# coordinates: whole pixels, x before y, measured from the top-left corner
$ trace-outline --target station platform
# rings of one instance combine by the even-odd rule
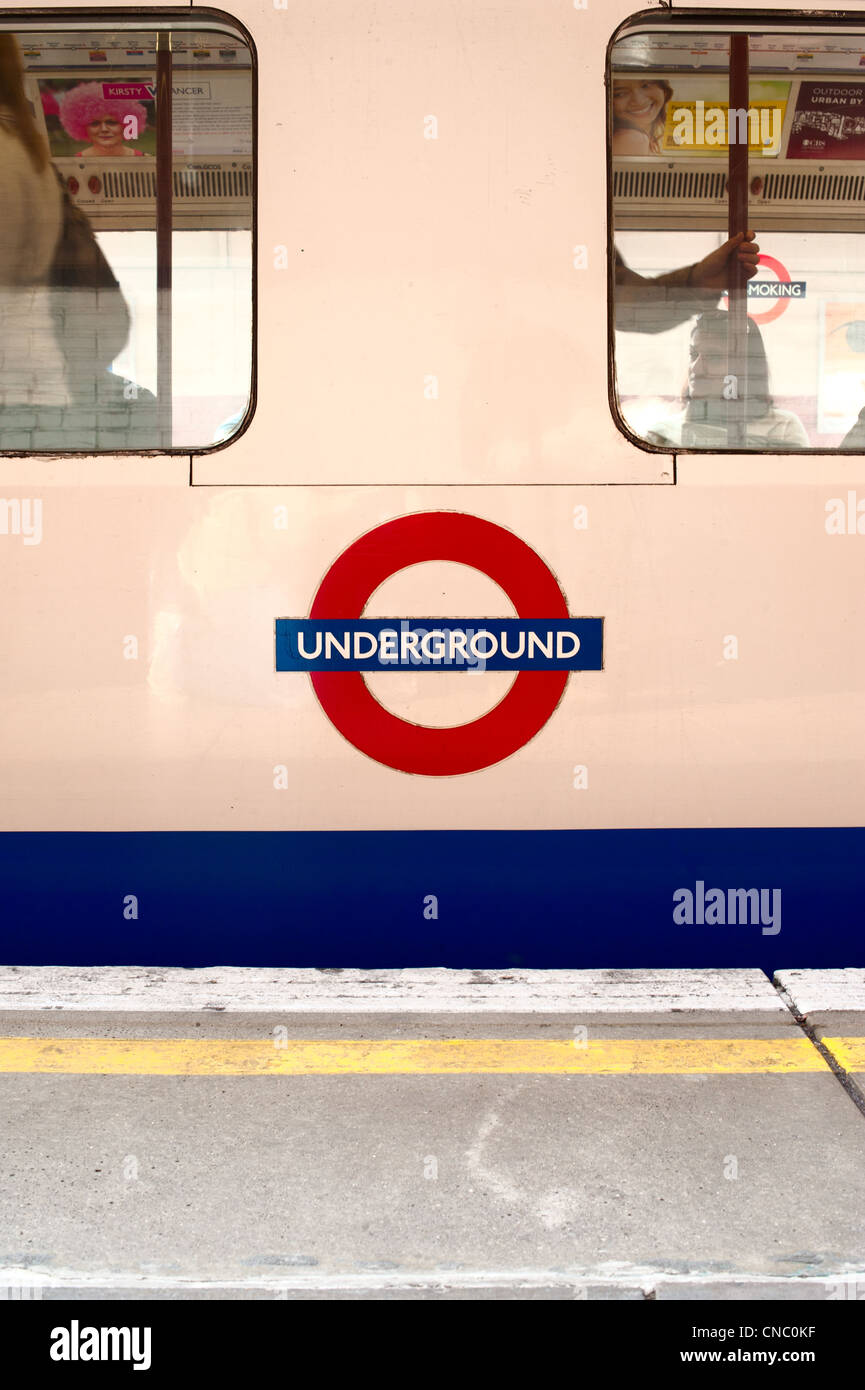
[[[407,971],[6,967],[0,970],[0,1127],[4,1175],[0,1190],[0,1295],[25,1299],[865,1299],[865,971],[782,971],[772,980],[758,970]]]

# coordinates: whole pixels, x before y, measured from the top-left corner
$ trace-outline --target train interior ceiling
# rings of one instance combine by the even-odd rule
[[[856,437],[857,418],[865,403],[865,268],[860,247],[865,191],[865,33],[815,23],[762,33],[740,26],[748,35],[748,226],[755,231],[762,258],[747,293],[749,360],[756,381],[753,352],[768,369],[767,413],[752,447],[826,449],[864,447]],[[616,246],[628,267],[650,278],[698,262],[728,236],[729,32],[681,26],[626,33],[611,46],[608,81],[613,227]],[[687,320],[661,333],[616,332],[615,355],[618,399],[623,420],[638,437],[654,444],[709,447],[711,431],[686,425],[694,388],[694,322]],[[722,297],[713,316],[728,307]]]
[[[171,20],[171,119],[170,336],[172,341],[169,439],[144,441],[181,449],[204,448],[229,438],[242,421],[250,399],[252,329],[253,59],[241,36],[230,31],[177,29]],[[159,317],[157,306],[157,31],[84,29],[58,19],[50,32],[17,32],[27,100],[72,201],[85,212],[124,297],[132,324],[127,343],[110,368],[115,379],[123,381],[125,395],[155,401],[158,389]]]

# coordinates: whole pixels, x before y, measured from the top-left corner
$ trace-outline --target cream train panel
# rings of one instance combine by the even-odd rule
[[[615,428],[607,401],[606,166],[603,74],[607,43],[629,6],[549,4],[310,3],[286,8],[238,3],[230,12],[249,29],[259,54],[257,411],[246,433],[219,452],[190,459],[4,460],[7,526],[0,540],[4,599],[0,701],[5,959],[23,962],[350,965],[851,965],[860,946],[865,752],[862,734],[862,458],[681,457],[638,449]],[[539,643],[532,668],[377,671],[359,697],[359,672],[278,669],[277,619],[324,627],[339,641],[391,618],[398,633],[454,623]],[[588,666],[556,666],[553,629],[579,634]]]
[[[865,750],[859,730],[865,661],[853,620],[862,574],[859,537],[827,535],[825,502],[848,491],[838,477],[818,487],[640,490],[589,489],[535,490],[315,490],[249,489],[52,490],[44,497],[41,544],[3,537],[5,611],[27,615],[6,628],[2,726],[5,746],[3,828],[35,830],[430,829],[760,825],[858,824],[865,781]],[[605,618],[605,670],[573,672],[556,712],[532,741],[496,766],[463,776],[423,777],[392,771],[351,748],[324,715],[305,674],[274,671],[273,628],[277,616],[305,617],[326,568],[356,538],[395,517],[454,507],[519,534],[557,574],[572,614]],[[507,617],[514,609],[497,585],[457,563],[408,568],[383,585],[367,609],[369,616]],[[374,678],[376,691],[401,718],[422,724],[456,725],[480,716],[505,693],[500,673],[470,671],[383,673]],[[273,767],[289,767],[289,788],[274,790]],[[574,789],[574,764],[587,765],[588,787]],[[739,658],[725,659],[734,638]]]
[[[603,71],[606,42],[630,9],[616,0],[584,9],[519,0],[438,7],[421,0],[349,5],[309,2],[279,10],[259,5],[235,12],[252,30],[259,52],[260,110],[259,309],[259,401],[256,419],[230,452],[195,460],[194,481],[368,484],[670,482],[670,459],[631,447],[603,407],[606,396],[606,124]]]

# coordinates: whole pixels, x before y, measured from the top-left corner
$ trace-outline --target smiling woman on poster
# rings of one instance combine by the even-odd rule
[[[115,157],[144,156],[144,151],[132,147],[132,142],[139,139],[147,125],[147,112],[140,102],[126,98],[106,99],[103,95],[103,84],[99,82],[80,83],[65,94],[60,102],[59,117],[64,130],[75,140],[90,142],[76,153],[78,157]]]
[[[661,153],[660,141],[665,128],[667,105],[674,92],[669,83],[653,79],[643,80],[615,80],[612,91],[613,132],[611,144],[612,154],[626,156],[657,155]]]

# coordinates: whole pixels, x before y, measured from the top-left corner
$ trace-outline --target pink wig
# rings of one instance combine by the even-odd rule
[[[88,125],[107,115],[111,116],[122,124],[125,117],[134,116],[137,122],[138,135],[142,133],[147,124],[147,112],[139,102],[126,98],[106,99],[102,93],[102,82],[80,83],[68,91],[60,103],[60,120],[63,127],[72,138],[79,141],[88,141]]]
[[[40,92],[42,108],[46,116],[59,114],[59,106],[56,94],[51,88],[42,88]]]

